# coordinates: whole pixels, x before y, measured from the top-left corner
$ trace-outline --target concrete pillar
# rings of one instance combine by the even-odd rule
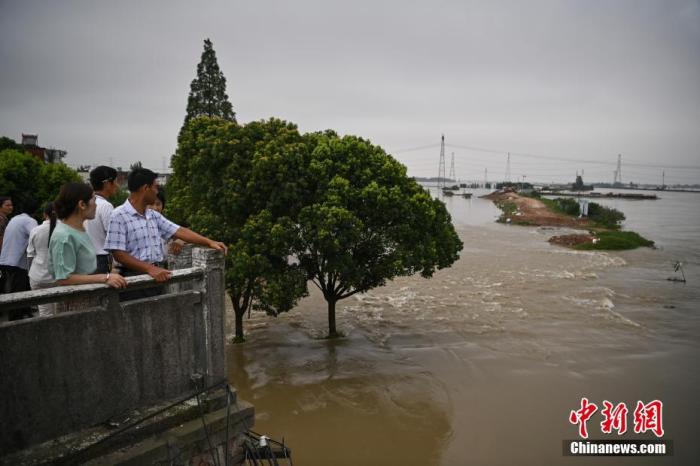
[[[166,258],[169,270],[178,270],[192,267],[192,260],[193,246],[190,244],[185,244],[180,254],[176,255],[168,253]],[[167,285],[167,293],[176,293],[193,289],[193,284],[189,282],[180,282],[178,283],[171,283]]]
[[[225,365],[225,307],[224,256],[222,252],[213,249],[195,248],[192,253],[192,267],[202,267],[205,271],[199,287],[202,298],[202,333],[200,337],[205,350],[203,354],[198,355],[206,386],[226,380]]]
[[[193,246],[190,244],[185,244],[182,249],[179,255],[175,255],[168,252],[166,257],[168,264],[168,269],[173,270],[188,268],[192,266],[192,258]]]

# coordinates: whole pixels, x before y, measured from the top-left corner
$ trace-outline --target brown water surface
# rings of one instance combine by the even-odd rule
[[[469,205],[489,221],[471,223],[452,213],[465,247],[458,262],[428,280],[407,276],[363,295],[356,295],[338,304],[338,324],[346,338],[328,341],[322,338],[328,332],[324,298],[315,292],[291,312],[276,318],[255,314],[245,322],[248,342],[229,347],[229,375],[240,396],[256,405],[256,430],[290,444],[296,465],[333,465],[668,464],[696,464],[700,454],[694,418],[700,413],[697,395],[700,379],[697,369],[700,353],[697,284],[684,287],[666,280],[670,258],[664,250],[646,249],[622,253],[576,252],[549,245],[545,238],[562,231],[492,224],[492,205],[474,198]],[[632,411],[637,400],[663,400],[665,437],[674,441],[675,456],[664,458],[575,458],[562,456],[562,440],[577,438],[577,429],[567,421],[569,411],[577,408],[583,396],[597,403],[625,401]],[[601,434],[597,416],[588,424],[594,438],[613,438]]]

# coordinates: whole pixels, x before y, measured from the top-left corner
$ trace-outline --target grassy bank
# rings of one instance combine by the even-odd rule
[[[654,247],[654,242],[643,237],[637,233],[630,231],[607,230],[595,232],[595,236],[600,240],[594,243],[585,243],[574,246],[574,249],[581,250],[624,250],[635,249],[639,247]]]
[[[497,221],[502,223],[506,223],[506,218],[510,218],[514,216],[518,209],[517,205],[515,203],[507,201],[495,202],[495,205],[503,212]]]

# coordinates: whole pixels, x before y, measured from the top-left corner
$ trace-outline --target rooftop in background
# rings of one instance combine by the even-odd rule
[[[45,163],[57,163],[62,162],[62,160],[66,155],[68,151],[52,148],[45,148],[38,145],[38,134],[28,134],[22,133],[22,140],[21,144],[24,150],[30,153]]]
[[[22,136],[22,140],[21,144],[25,146],[37,146],[38,144],[38,136],[37,134],[31,135],[33,134],[24,134],[23,132]]]

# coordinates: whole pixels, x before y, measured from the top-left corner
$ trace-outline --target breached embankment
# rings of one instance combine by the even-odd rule
[[[493,201],[503,212],[499,221],[518,225],[531,226],[545,226],[564,227],[587,230],[592,228],[591,222],[585,218],[578,218],[552,211],[547,205],[538,199],[522,196],[515,192],[506,190],[507,191],[497,191],[481,197]],[[587,233],[574,234],[554,236],[549,239],[550,243],[568,247],[574,247],[582,244],[593,243],[597,240],[593,234]]]

